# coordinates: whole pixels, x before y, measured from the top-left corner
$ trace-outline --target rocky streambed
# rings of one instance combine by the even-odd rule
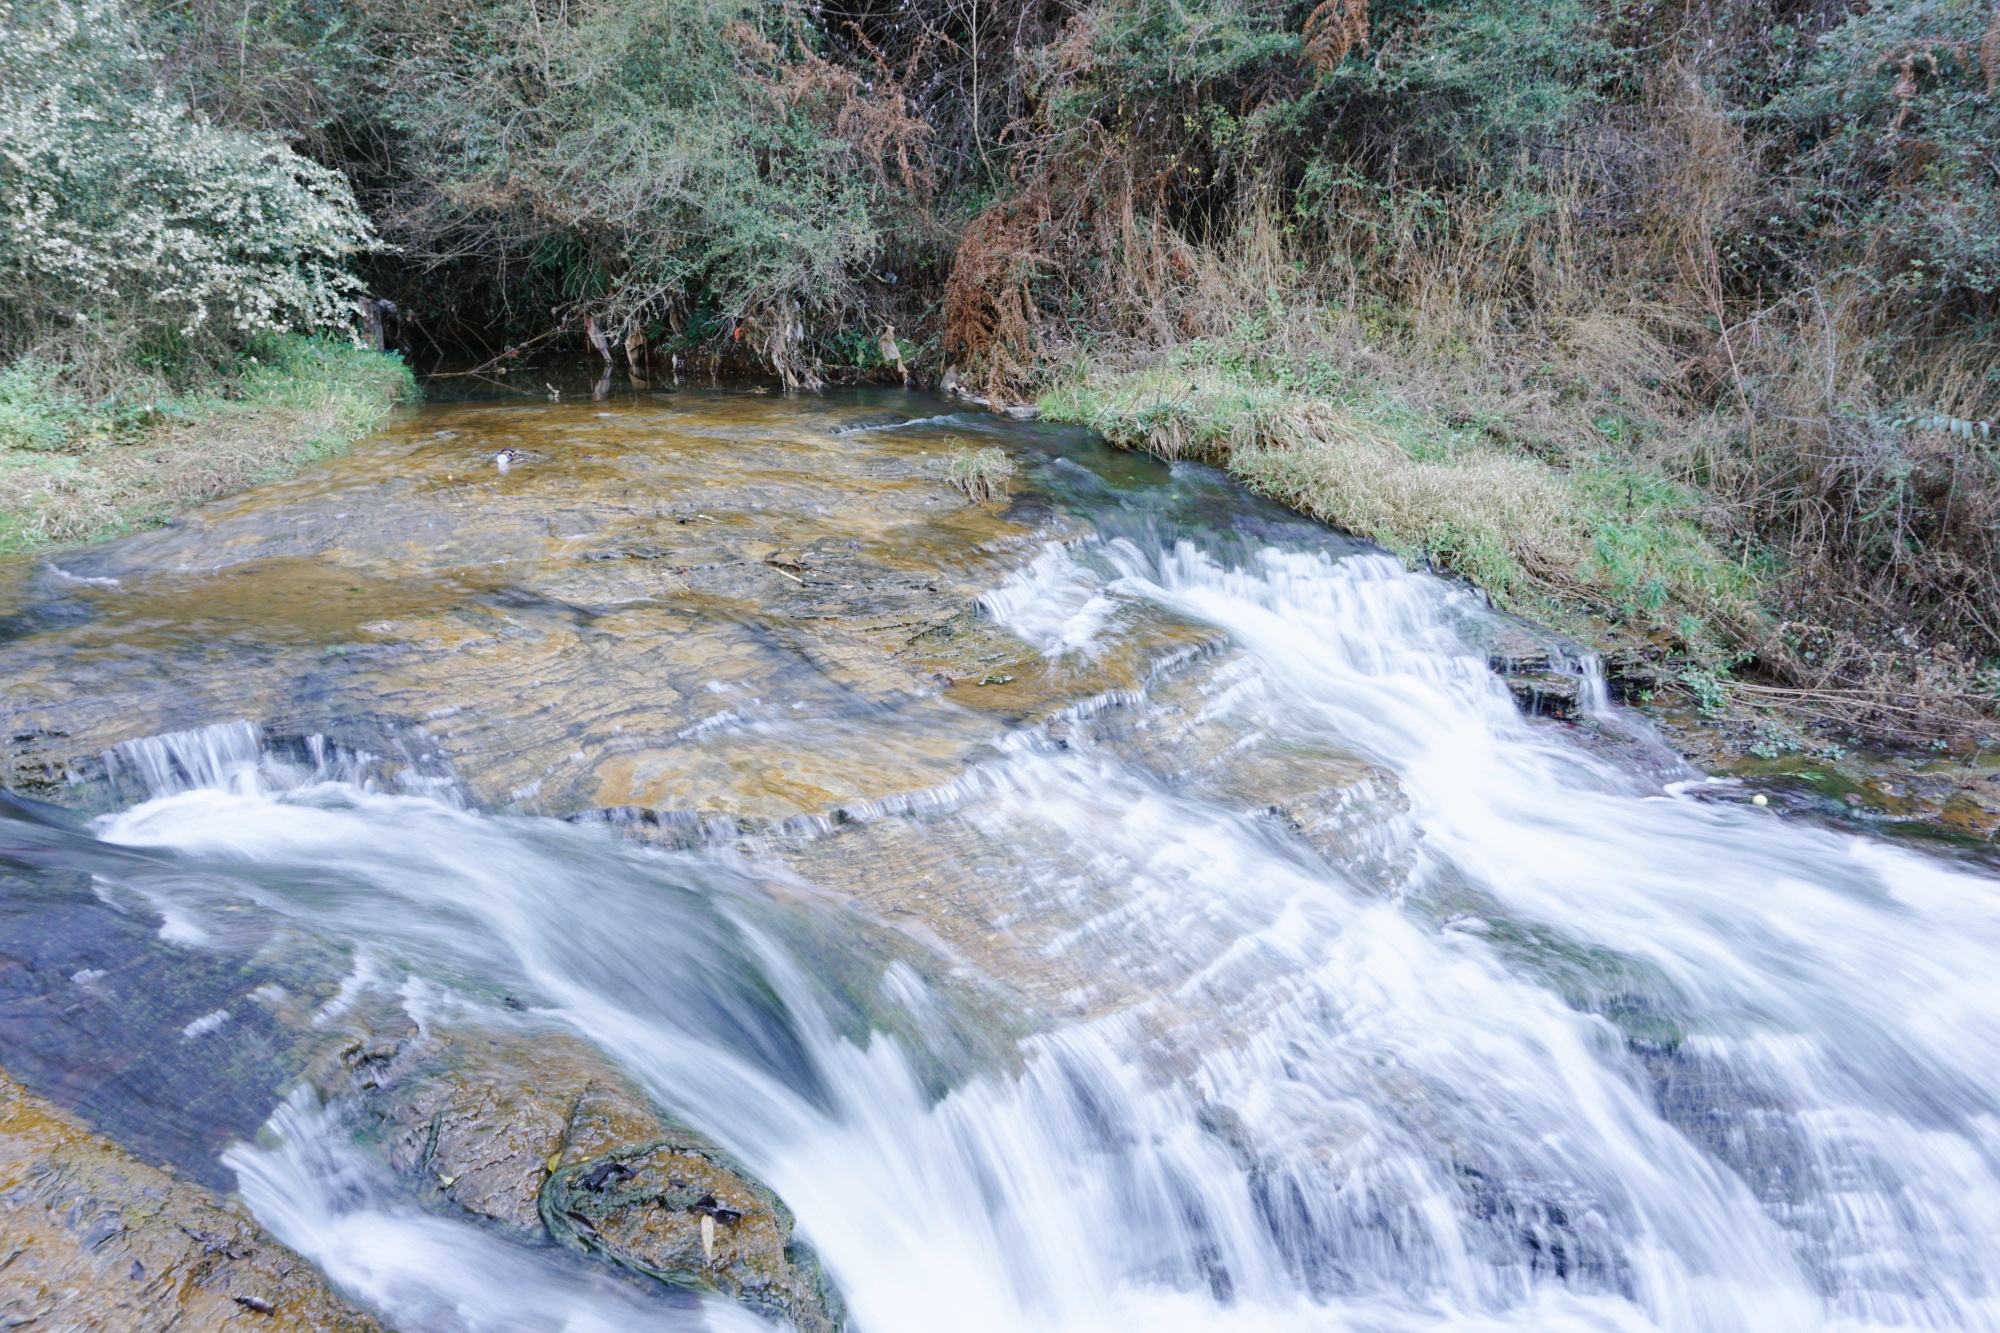
[[[1285,1148],[1204,1069],[1253,1045],[1283,994],[1309,987],[1250,920],[1161,888],[1239,861],[1264,886],[1323,875],[1436,923],[1504,913],[1456,870],[1440,878],[1430,810],[1388,759],[1396,744],[1242,709],[1272,691],[1251,635],[1172,597],[1120,597],[1139,560],[1206,559],[1179,532],[1248,561],[1267,544],[1323,564],[1361,549],[1204,474],[1106,450],[1071,431],[995,420],[900,392],[790,399],[713,389],[574,402],[468,401],[426,405],[345,457],[131,539],[6,568],[0,611],[0,711],[5,712],[4,935],[0,949],[1,1130],[10,1182],[0,1224],[0,1310],[44,1326],[369,1328],[415,1308],[381,1266],[334,1267],[337,1291],[226,1194],[270,1165],[255,1154],[285,1114],[333,1126],[385,1218],[456,1220],[565,1272],[599,1273],[663,1324],[702,1317],[689,1292],[810,1331],[844,1326],[861,1240],[800,1229],[784,1181],[805,1179],[766,1131],[714,1116],[664,1032],[706,1034],[807,1118],[847,1097],[823,1049],[904,1051],[919,1105],[1027,1078],[1052,1034],[1123,1032],[1159,1085],[1197,1087],[1195,1120],[1254,1181],[1281,1178],[1294,1149],[1331,1162],[1376,1133],[1343,1109]],[[1472,644],[1536,726],[1612,759],[1644,791],[1701,782],[1644,726],[1590,720],[1590,682],[1565,644],[1461,597],[1423,642]],[[1532,931],[1498,932],[1497,949],[1670,1066],[1688,1001],[1662,973]],[[205,794],[277,794],[323,821],[429,819],[415,840],[335,868],[305,825],[254,851],[206,828]],[[1010,449],[1024,480],[1006,500],[976,505],[946,484],[947,457],[968,441]],[[421,898],[463,870],[444,850],[506,831],[533,897],[516,900],[505,870],[485,866],[450,900]],[[1421,1079],[1378,1088],[1410,1123],[1434,1124]],[[1506,1173],[1457,1129],[1437,1128],[1467,1172]],[[1194,1247],[1198,1286],[1247,1280]],[[1086,568],[1063,545],[1088,537],[1100,553]]]

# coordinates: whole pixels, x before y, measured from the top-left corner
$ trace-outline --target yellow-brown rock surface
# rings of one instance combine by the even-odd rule
[[[378,1324],[331,1292],[315,1269],[203,1188],[146,1165],[0,1072],[0,1327],[119,1333],[203,1333],[207,1330],[264,1330],[270,1333],[380,1333]]]
[[[0,576],[0,609],[48,629],[0,644],[0,746],[10,786],[62,796],[73,779],[97,777],[99,754],[121,741],[243,717],[277,738],[321,733],[394,764],[429,763],[486,806],[564,815],[596,807],[666,808],[763,821],[928,787],[956,775],[993,725],[1065,687],[1001,690],[977,683],[1002,677],[1027,685],[1045,672],[1037,655],[975,611],[975,599],[1025,545],[1067,529],[1047,506],[972,505],[943,482],[940,431],[832,432],[881,411],[722,392],[689,393],[598,405],[435,404],[413,411],[380,437],[302,475],[189,513],[173,527]],[[505,474],[491,460],[504,446],[522,454]],[[902,714],[900,728],[857,724]]]

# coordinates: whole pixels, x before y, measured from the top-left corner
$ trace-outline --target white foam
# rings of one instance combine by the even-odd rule
[[[1464,595],[1383,557],[1267,551],[1231,565],[1189,545],[1150,551],[1129,541],[1047,550],[988,608],[1045,652],[1085,651],[1119,632],[1119,607],[1145,604],[1216,627],[1235,646],[1203,717],[1238,734],[1367,760],[1405,811],[1374,823],[1409,867],[1393,884],[1368,878],[1357,855],[1329,862],[1249,808],[1191,792],[1078,737],[1064,750],[1025,730],[935,797],[869,807],[866,818],[941,824],[985,901],[1025,931],[1078,1010],[940,1094],[896,1039],[843,1037],[810,962],[758,927],[756,882],[717,858],[627,850],[584,830],[330,784],[277,791],[231,781],[157,798],[102,825],[109,840],[176,848],[189,866],[226,866],[308,931],[364,946],[422,1019],[477,1017],[471,992],[532,996],[533,1014],[592,1039],[664,1104],[745,1160],[790,1204],[868,1333],[1122,1329],[1617,1330],[1734,1333],[1902,1327],[2000,1329],[2000,892],[1987,874],[1728,804],[1654,798],[1655,786],[1525,720],[1459,628],[1474,610]],[[500,1242],[342,1182],[339,1134],[273,1122],[288,1144],[325,1140],[334,1158],[231,1155],[259,1217],[406,1326],[490,1328]],[[890,969],[867,991],[936,1051],[951,1041],[940,994],[911,969]],[[628,1318],[614,1296],[535,1275],[526,1305],[548,1321]],[[215,909],[192,873],[153,889],[195,917]]]

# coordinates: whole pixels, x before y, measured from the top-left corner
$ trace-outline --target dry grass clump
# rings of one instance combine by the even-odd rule
[[[998,447],[974,448],[961,442],[951,451],[946,464],[946,482],[976,504],[986,504],[1005,497],[1009,492],[1011,480],[1016,472],[1016,464]]]

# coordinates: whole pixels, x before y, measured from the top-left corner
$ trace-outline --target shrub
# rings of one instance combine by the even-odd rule
[[[2000,13],[1974,0],[1887,0],[1864,7],[1820,38],[1797,80],[1753,113],[1756,121],[1787,137],[1799,155],[1781,166],[1782,211],[1742,238],[1742,244],[1798,249],[1807,239],[1839,263],[1858,265],[1896,308],[2000,296],[2000,187],[1990,155],[2000,140]]]
[[[759,0],[582,0],[554,7],[535,0],[363,0],[341,11],[348,30],[333,44],[291,19],[293,6],[192,1],[160,19],[195,52],[178,71],[198,99],[264,123],[310,112],[315,143],[356,156],[378,224],[438,284],[420,292],[412,311],[444,315],[480,338],[494,332],[537,335],[593,317],[616,343],[636,329],[680,347],[761,360],[789,383],[817,383],[811,338],[867,323],[857,289],[882,249],[886,219],[927,196],[927,127],[912,115],[893,71],[829,62],[802,8]],[[265,101],[236,93],[238,44],[224,40],[240,17],[257,38],[261,64],[276,69],[336,62],[338,79],[281,81],[282,97]],[[323,124],[328,109],[347,121]]]
[[[217,128],[146,84],[148,59],[133,20],[111,0],[13,0],[0,10],[0,350],[16,352],[53,338],[56,348],[148,347],[184,355],[262,332],[346,326],[357,282],[344,265],[375,242],[341,174],[294,154],[279,138]]]
[[[40,452],[55,451],[68,443],[75,428],[87,415],[83,403],[61,390],[55,368],[31,359],[24,359],[0,371],[0,449],[12,448]]]

